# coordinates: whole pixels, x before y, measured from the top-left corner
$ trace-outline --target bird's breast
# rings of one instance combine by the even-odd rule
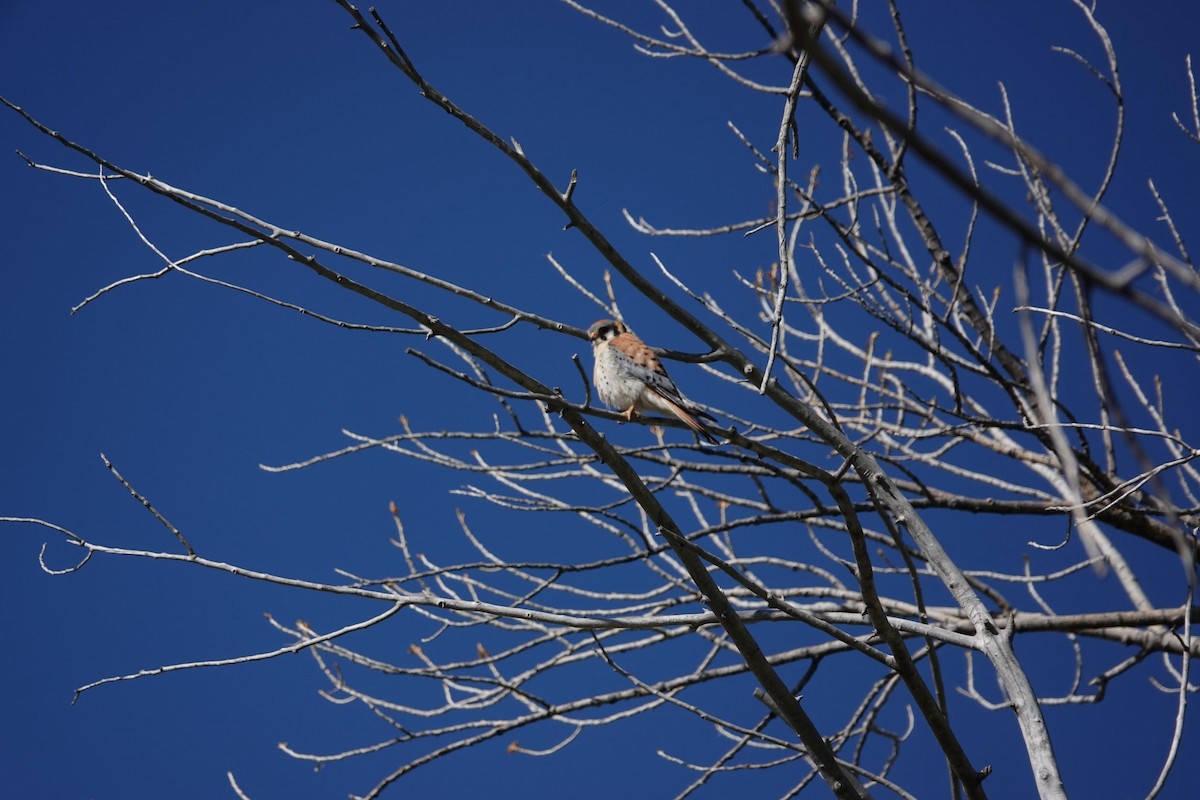
[[[596,347],[595,357],[594,382],[599,397],[606,405],[621,410],[629,408],[637,402],[644,388],[644,383],[627,367],[627,357],[615,351],[609,346]]]

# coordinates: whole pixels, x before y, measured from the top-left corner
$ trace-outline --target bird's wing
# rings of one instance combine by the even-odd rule
[[[627,333],[615,337],[610,343],[616,353],[622,357],[629,372],[638,379],[657,392],[674,400],[682,399],[679,390],[652,349],[631,334]]]
[[[653,350],[630,333],[624,333],[614,338],[610,343],[617,354],[624,359],[627,369],[651,391],[663,399],[673,412],[677,409],[676,415],[690,426],[708,437],[702,426],[696,421],[695,417],[706,418],[715,422],[715,418],[684,397]]]

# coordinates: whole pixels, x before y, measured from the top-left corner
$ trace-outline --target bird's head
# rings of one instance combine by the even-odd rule
[[[622,321],[617,320],[605,319],[601,319],[590,326],[588,330],[588,338],[594,343],[606,341],[628,330]]]

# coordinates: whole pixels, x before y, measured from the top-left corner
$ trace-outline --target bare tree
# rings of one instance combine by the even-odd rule
[[[377,605],[373,614],[335,631],[270,619],[285,643],[257,654],[103,678],[78,690],[151,674],[308,652],[329,682],[329,701],[359,704],[394,731],[373,745],[329,753],[285,752],[318,765],[389,749],[396,767],[362,796],[377,798],[415,768],[501,736],[516,754],[550,756],[590,728],[682,710],[728,742],[716,759],[663,747],[661,757],[695,770],[678,797],[766,770],[788,776],[790,797],[820,778],[836,797],[986,796],[990,737],[1020,737],[1039,797],[1067,796],[1043,708],[1101,702],[1112,683],[1142,673],[1178,700],[1165,756],[1145,769],[1148,798],[1158,794],[1178,758],[1198,644],[1191,630],[1200,485],[1192,410],[1167,407],[1172,382],[1194,381],[1200,330],[1192,315],[1200,281],[1169,205],[1150,182],[1147,198],[1163,223],[1151,239],[1104,205],[1124,139],[1124,91],[1112,42],[1091,7],[1074,2],[1106,57],[1100,64],[1063,49],[1108,90],[1116,125],[1100,180],[1087,189],[1023,136],[1003,94],[1000,114],[948,91],[916,64],[898,3],[886,12],[812,2],[740,9],[761,26],[761,49],[732,53],[692,32],[685,11],[662,2],[663,32],[643,32],[573,0],[576,11],[626,35],[650,58],[706,61],[723,77],[774,100],[772,141],[732,131],[773,192],[773,210],[703,227],[663,227],[626,211],[632,228],[654,238],[741,237],[755,271],[688,275],[666,257],[620,252],[574,198],[582,177],[547,176],[523,150],[441,92],[380,15],[337,1],[369,47],[499,157],[512,161],[609,267],[603,277],[549,257],[550,267],[602,317],[622,318],[620,299],[640,293],[697,346],[659,355],[729,388],[727,405],[702,404],[719,445],[703,443],[674,420],[649,418],[615,431],[625,415],[600,406],[580,360],[578,385],[557,386],[512,344],[515,331],[537,327],[569,349],[587,341],[585,325],[312,235],[123,167],[3,101],[43,134],[95,162],[95,175],[28,161],[33,167],[99,183],[122,211],[121,191],[147,191],[222,225],[238,239],[174,259],[143,235],[162,267],[109,285],[85,302],[135,281],[175,272],[301,311],[324,322],[429,340],[407,352],[469,399],[462,430],[399,429],[387,437],[353,434],[347,447],[268,470],[295,470],[372,450],[462,474],[461,496],[498,510],[482,524],[460,513],[460,532],[477,555],[467,563],[439,563],[431,536],[408,530],[394,505],[395,540],[405,571],[314,582],[242,568],[202,552],[107,462],[112,474],[161,522],[177,546],[170,552],[126,549],[35,519],[84,552],[76,570],[97,553],[173,561]],[[270,252],[407,320],[404,327],[360,326],[200,272],[206,261],[250,247]],[[571,561],[526,552],[496,531],[516,511],[525,525],[570,529],[591,558]],[[415,306],[387,288],[397,276],[432,288],[493,321],[480,328],[456,324],[452,311]],[[1012,520],[1031,552],[1019,571],[1002,543],[967,547],[962,542],[980,518]],[[949,776],[897,780],[915,730],[942,753]],[[406,661],[355,645],[352,633],[397,625],[414,644]],[[1176,605],[1157,606],[1126,552],[1136,541],[1154,553],[1153,581],[1169,583]],[[808,687],[834,685],[845,704],[840,722],[813,722],[802,698]],[[817,125],[840,130],[841,154],[821,164],[804,151],[803,132]],[[953,709],[966,703],[1013,713],[989,716],[990,731],[961,730]],[[1182,133],[1200,142],[1200,114],[1190,61],[1178,82],[1191,87],[1191,109],[1175,119]],[[522,729],[550,724],[564,733],[556,746],[537,750],[519,744]],[[485,628],[492,644],[463,659],[437,644],[479,640]],[[1087,590],[1103,578],[1119,588],[1119,605]],[[1053,692],[1034,686],[1032,664],[1059,677]],[[1095,607],[1063,614],[1062,599],[1095,597]],[[367,678],[372,672],[401,678],[385,696]],[[753,301],[754,314],[739,313],[735,293]]]

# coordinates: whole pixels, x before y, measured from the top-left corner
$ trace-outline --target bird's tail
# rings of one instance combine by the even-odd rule
[[[668,404],[675,416],[687,425],[692,430],[711,444],[715,445],[720,443],[697,417],[703,417],[716,422],[712,416],[698,409],[690,411],[677,402],[669,398],[661,398]]]

